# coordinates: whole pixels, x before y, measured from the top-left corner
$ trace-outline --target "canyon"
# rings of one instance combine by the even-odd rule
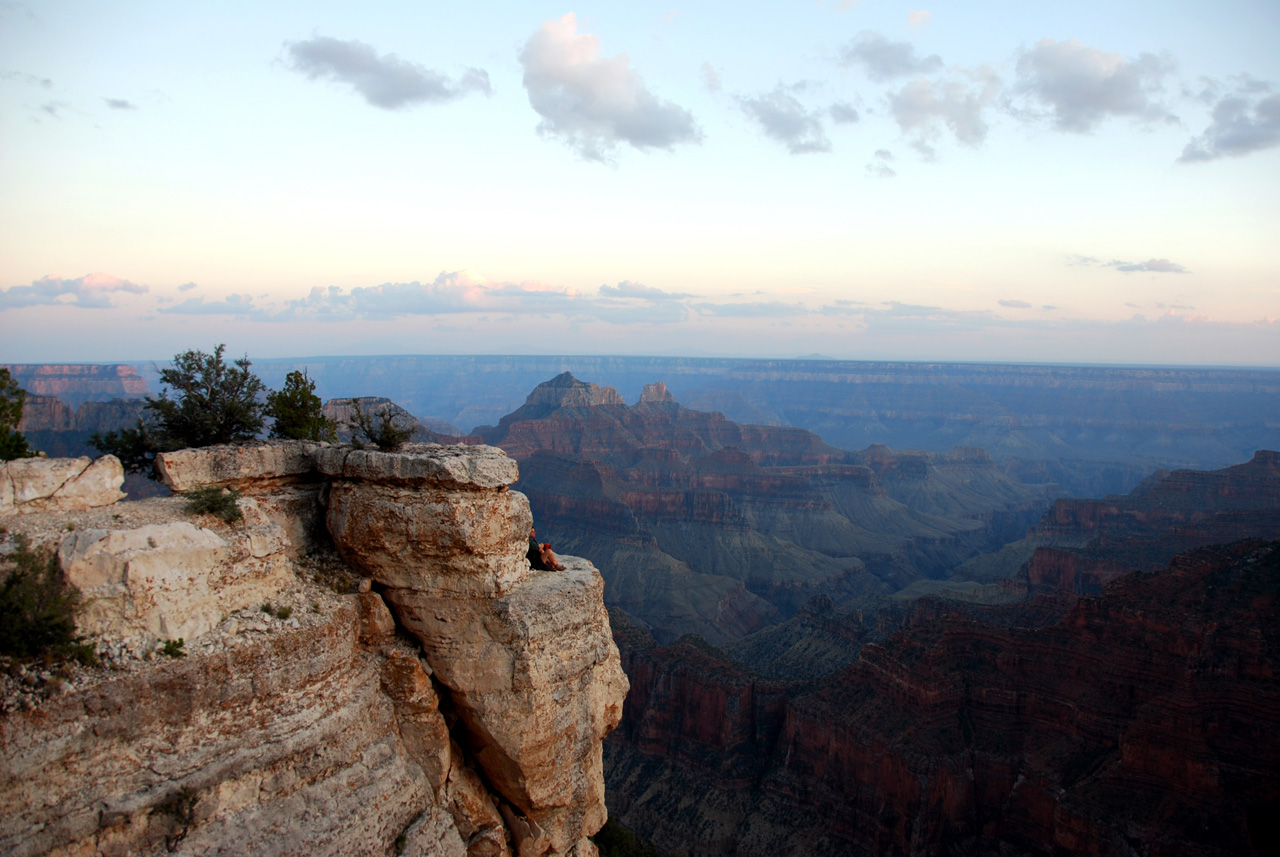
[[[821,595],[841,604],[872,594],[887,595],[918,579],[942,576],[967,557],[1003,544],[1009,528],[1017,531],[1036,519],[1045,501],[1045,486],[1028,486],[1006,477],[982,450],[960,448],[946,453],[896,452],[880,445],[855,454],[831,447],[803,428],[739,425],[720,414],[681,407],[661,382],[648,385],[632,407],[614,389],[583,382],[566,372],[536,387],[522,406],[492,426],[477,427],[474,433],[486,443],[501,447],[521,464],[518,488],[527,495],[546,537],[571,553],[597,558],[606,572],[606,598],[666,643],[685,633],[697,633],[714,642],[727,642],[790,617],[811,598]]]
[[[606,793],[610,812],[667,855],[844,854],[1269,854],[1277,842],[1276,592],[1280,592],[1280,421],[1277,372],[580,358],[596,378],[622,378],[618,388],[577,380],[577,358],[394,358],[261,362],[255,368],[307,368],[321,389],[326,371],[338,367],[369,385],[363,403],[428,414],[418,437],[467,442],[430,464],[375,462],[335,447],[277,466],[206,457],[187,482],[180,456],[166,478],[181,492],[200,485],[245,485],[246,534],[270,518],[288,537],[263,533],[224,549],[254,594],[230,603],[210,594],[197,622],[160,593],[148,597],[168,605],[165,625],[102,625],[129,677],[191,664],[136,656],[162,636],[188,635],[219,658],[244,631],[228,635],[225,619],[265,637],[296,631],[254,608],[261,598],[303,607],[313,598],[324,615],[343,599],[313,585],[335,567],[362,581],[338,636],[355,634],[343,668],[363,676],[336,691],[360,716],[396,733],[379,744],[388,790],[367,786],[351,745],[321,775],[292,757],[262,761],[256,805],[218,802],[230,787],[187,778],[152,781],[127,802],[98,797],[100,840],[159,845],[182,832],[159,781],[192,789],[205,845],[230,836],[227,819],[277,819],[281,801],[345,809],[332,778],[362,783],[370,818],[307,827],[323,844],[348,826],[384,845],[408,835],[407,854],[456,838],[479,854],[501,839],[512,852],[589,853],[582,835],[602,823]],[[552,541],[571,571],[535,586],[511,578],[519,530],[537,520],[539,539]],[[117,552],[147,551],[142,522],[78,519],[47,537],[74,558],[81,530],[126,529],[132,536],[100,540]],[[547,641],[589,626],[589,641],[570,646],[568,665],[532,654],[511,657],[522,641]],[[66,436],[80,423],[66,403],[46,403],[27,413]],[[533,739],[497,713],[561,712]],[[449,373],[473,371],[474,404],[453,411],[440,404],[463,390]],[[292,747],[333,732],[325,708]],[[529,774],[550,759],[572,759],[569,777]],[[128,521],[158,499],[104,506]],[[425,538],[419,520],[445,521],[448,538]],[[435,505],[442,495],[480,512],[444,513]],[[433,568],[429,588],[405,577],[404,568]],[[165,739],[187,748],[181,729],[165,720]],[[139,678],[129,691],[150,700],[156,689]],[[512,379],[539,373],[513,399]],[[478,664],[470,679],[455,676],[459,664]],[[161,554],[180,543],[154,535]],[[548,615],[549,602],[580,618]],[[428,379],[412,379],[412,367],[426,366]]]
[[[632,686],[622,727],[605,743],[609,802],[614,813],[665,852],[698,855],[1158,854],[1268,854],[1278,839],[1280,690],[1276,679],[1280,542],[1248,541],[1184,554],[1158,574],[1118,577],[1100,595],[1080,598],[1059,621],[1027,626],[988,607],[984,619],[934,603],[884,644],[868,643],[850,666],[824,680],[806,684],[765,679],[694,637],[664,647],[617,617],[614,630]]]
[[[840,610],[817,599],[782,624],[717,648],[694,634],[664,646],[618,611],[612,624],[632,686],[621,727],[605,744],[610,807],[621,819],[667,853],[695,855],[831,854],[1270,854],[1279,836],[1280,787],[1273,774],[1280,759],[1280,635],[1280,473],[1275,452],[1263,450],[1244,463],[1213,472],[1177,471],[1156,476],[1125,497],[1057,501],[1029,534],[1059,546],[1037,545],[1021,569],[995,587],[1003,598],[974,599],[972,589],[888,600],[879,610]]]
[[[4,556],[30,548],[52,550],[62,573],[82,594],[78,631],[91,637],[104,667],[48,668],[8,661],[0,720],[0,850],[7,854],[243,854],[596,855],[590,836],[605,822],[601,740],[617,724],[628,686],[604,611],[601,574],[588,561],[566,556],[563,573],[532,572],[524,555],[532,519],[526,498],[511,489],[516,463],[493,447],[416,445],[394,454],[296,441],[165,452],[157,468],[175,495],[120,504],[121,466],[115,459],[28,459],[5,463],[0,474]],[[187,511],[184,493],[232,488],[242,493],[235,524]]]

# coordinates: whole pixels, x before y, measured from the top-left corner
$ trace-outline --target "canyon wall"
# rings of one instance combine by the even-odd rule
[[[608,601],[646,624],[664,643],[691,631],[717,643],[732,640],[792,615],[814,595],[825,595],[839,603],[877,593],[886,594],[921,578],[942,576],[967,557],[1003,542],[1011,521],[1026,526],[1040,513],[1044,488],[1014,483],[980,450],[962,448],[944,453],[898,452],[879,445],[858,453],[832,448],[811,432],[791,427],[741,425],[719,414],[683,408],[660,381],[646,386],[638,403],[629,407],[613,389],[585,383],[566,373],[535,387],[522,407],[475,433],[521,462],[520,490],[527,494],[548,539],[568,551],[599,558],[606,571]]]
[[[7,854],[240,854],[595,855],[589,836],[604,822],[601,740],[618,722],[627,685],[602,603],[603,581],[591,563],[568,556],[565,572],[534,572],[524,557],[531,517],[525,497],[509,489],[517,466],[497,449],[416,445],[394,454],[301,443],[266,443],[163,454],[159,468],[175,492],[227,487],[243,492],[238,523],[189,513],[181,495],[121,504],[63,503],[41,509],[30,488],[22,512],[7,515],[1,554],[13,556],[21,535],[29,545],[55,550],[64,575],[82,592],[81,633],[91,633],[105,668],[8,664],[0,716],[0,850]]]
[[[146,381],[135,366],[120,364],[7,364],[13,378],[30,396],[56,397],[74,409],[88,401],[107,401],[112,399],[142,397],[148,393]]]
[[[1250,541],[1186,554],[1155,575],[1132,574],[1111,582],[1098,597],[1081,598],[1062,619],[1037,626],[976,620],[961,610],[922,611],[911,628],[881,644],[867,644],[853,665],[815,684],[764,680],[696,639],[661,647],[619,621],[616,634],[633,685],[623,726],[605,743],[610,806],[622,820],[665,852],[693,855],[883,855],[981,854],[1212,855],[1270,853],[1280,833],[1280,785],[1273,774],[1280,764],[1280,542]]]

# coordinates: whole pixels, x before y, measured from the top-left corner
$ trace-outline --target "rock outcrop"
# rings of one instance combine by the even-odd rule
[[[83,509],[113,504],[124,496],[120,489],[124,479],[122,464],[113,456],[104,456],[96,460],[85,457],[70,459],[27,458],[0,463],[0,515]]]
[[[526,830],[530,853],[570,853],[605,821],[600,740],[617,725],[627,686],[612,640],[604,634],[603,580],[588,561],[567,561],[565,572],[531,572],[526,556],[532,519],[525,496],[507,489],[518,475],[514,460],[488,446],[396,455],[331,447],[318,451],[318,469],[330,478],[328,525],[340,553],[375,580],[404,626],[420,640],[436,677],[448,690],[486,777],[513,807],[514,829]]]
[[[159,468],[177,491],[235,486],[244,521],[230,526],[210,516],[190,517],[180,496],[60,513],[6,517],[8,533],[57,550],[61,566],[85,599],[79,631],[94,634],[102,657],[117,670],[80,670],[61,680],[37,678],[0,717],[0,851],[9,854],[399,854],[463,857],[596,854],[589,837],[606,820],[600,742],[618,722],[627,686],[602,601],[603,581],[591,563],[568,556],[564,573],[532,572],[524,556],[531,519],[525,498],[507,487],[518,476],[514,462],[490,447],[413,446],[398,455],[297,442],[164,453]],[[331,554],[335,544],[352,566]]]

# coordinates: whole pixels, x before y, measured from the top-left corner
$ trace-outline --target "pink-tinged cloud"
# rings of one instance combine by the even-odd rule
[[[0,310],[12,308],[46,305],[72,305],[85,308],[105,308],[113,306],[112,295],[124,293],[143,294],[149,291],[148,287],[104,273],[93,273],[74,279],[46,276],[27,285],[11,287],[0,292]]]
[[[1153,258],[1142,262],[1129,262],[1118,260],[1113,260],[1105,265],[1126,273],[1141,272],[1164,273],[1189,273],[1188,269],[1165,258]]]

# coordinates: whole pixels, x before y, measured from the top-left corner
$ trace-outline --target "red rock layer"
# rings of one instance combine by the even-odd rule
[[[148,392],[146,383],[133,366],[85,364],[45,364],[41,365],[8,365],[13,377],[31,395],[58,397],[76,406],[86,401],[145,396]]]
[[[1058,546],[1040,547],[1018,577],[1029,591],[1064,591],[1096,595],[1104,584],[1129,570],[1156,571],[1174,555],[1204,545],[1257,537],[1280,538],[1280,453],[1260,449],[1249,462],[1210,472],[1183,470],[1155,475],[1127,496],[1098,500],[1058,499],[1029,535],[1042,541],[1058,542]]]
[[[688,854],[970,854],[1212,855],[1265,853],[1280,827],[1280,543],[1252,541],[1185,554],[1159,574],[1119,577],[1097,598],[1082,598],[1062,622],[1040,628],[1009,627],[952,616],[925,622],[880,645],[868,644],[855,664],[811,689],[763,682],[716,654],[687,644],[658,649],[619,639],[633,688],[609,758],[610,804],[627,824],[671,849],[685,836]],[[655,780],[677,782],[695,795],[682,801],[683,835],[662,820],[664,795]],[[643,789],[639,769],[652,784]]]

